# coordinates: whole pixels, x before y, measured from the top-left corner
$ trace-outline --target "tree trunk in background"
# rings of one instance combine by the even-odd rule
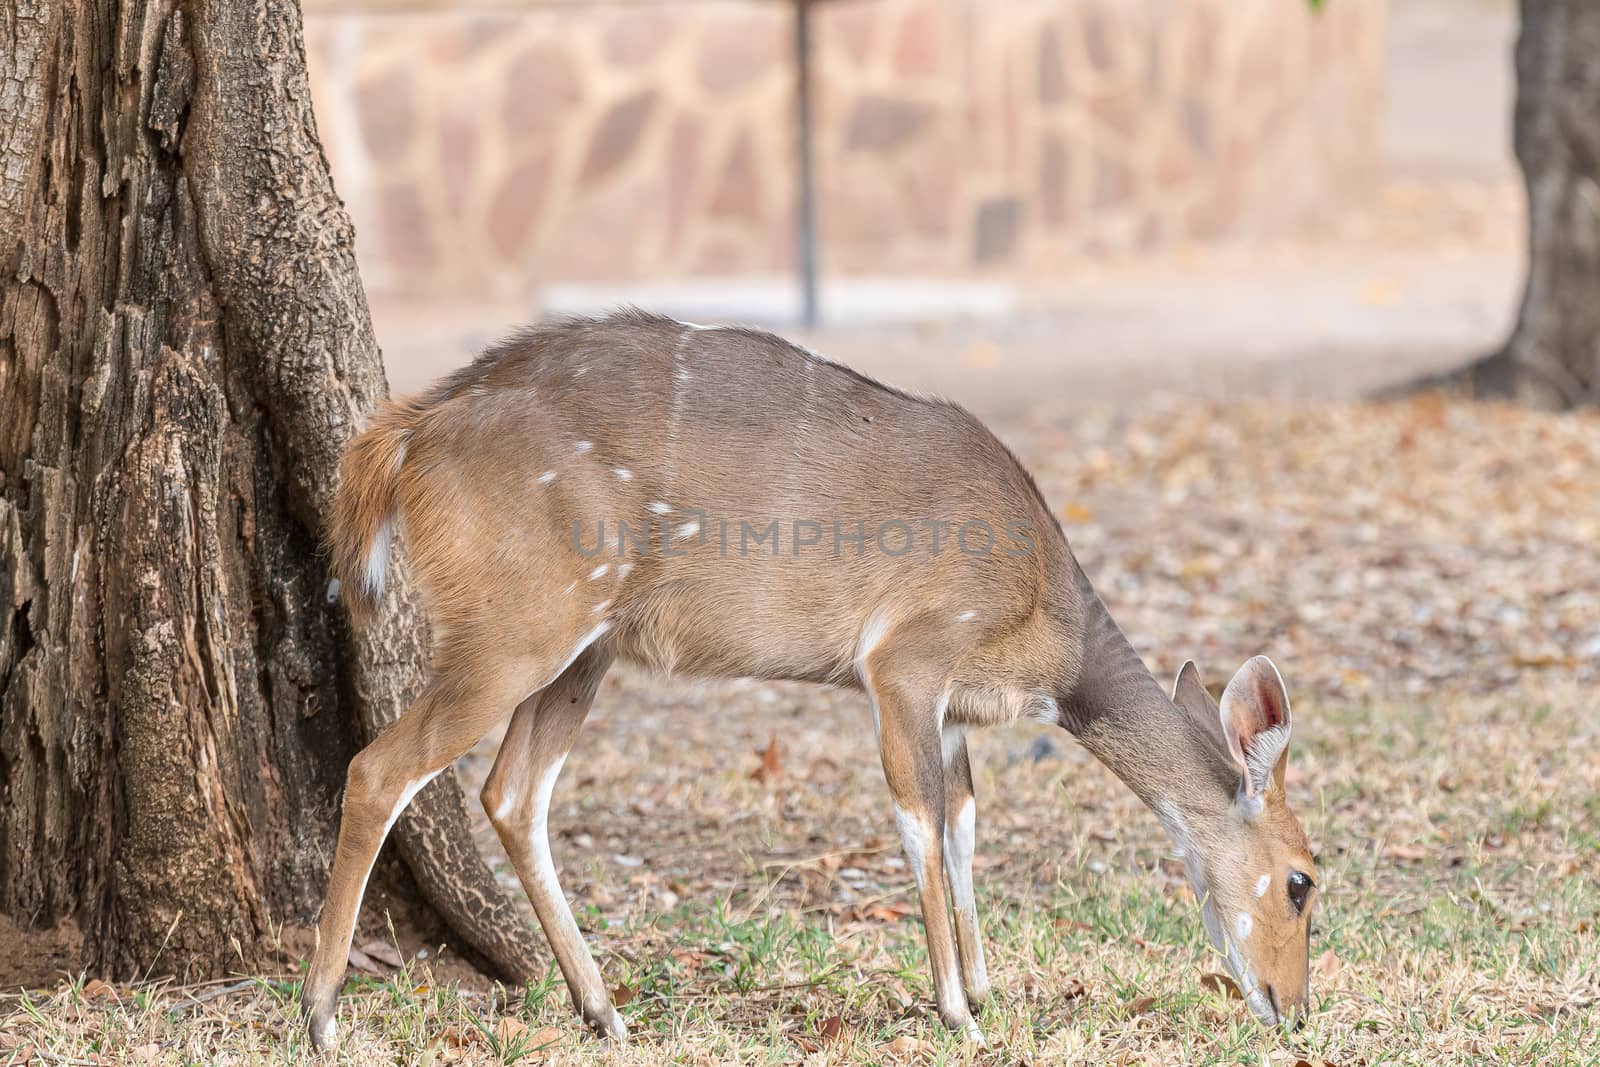
[[[1516,50],[1517,96],[1514,123],[1515,150],[1527,182],[1530,232],[1529,273],[1518,321],[1506,347],[1464,372],[1478,394],[1508,397],[1542,408],[1559,409],[1600,404],[1600,4],[1593,0],[1521,0],[1521,30]]]
[[[85,935],[86,965],[109,977],[154,971],[202,976],[261,967],[276,923],[310,923],[320,906],[346,763],[362,741],[398,714],[421,676],[425,650],[404,582],[396,582],[380,624],[352,635],[334,601],[318,544],[343,442],[386,386],[352,252],[352,227],[333,189],[312,121],[298,9],[291,0],[0,0],[0,911],[31,927],[76,917]],[[497,887],[470,840],[458,783],[448,775],[426,790],[396,831],[415,880],[443,919],[505,977],[533,973],[530,930]]]

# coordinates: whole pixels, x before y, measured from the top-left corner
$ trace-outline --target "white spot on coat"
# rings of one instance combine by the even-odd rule
[[[586,440],[578,441],[575,447],[575,451],[579,454],[585,454],[592,450],[593,446],[592,442]]]
[[[609,607],[612,602],[609,598],[599,603],[592,609],[593,613],[602,613]]]
[[[648,510],[659,515],[664,515],[670,513],[672,509],[670,505],[664,502],[656,501],[647,505]]]
[[[594,580],[603,576],[609,570],[609,564],[601,564],[594,569],[588,576],[590,580]]]
[[[1234,928],[1234,933],[1236,941],[1242,944],[1249,939],[1253,930],[1253,920],[1250,914],[1246,912],[1240,912],[1236,917]]]
[[[673,535],[678,538],[690,538],[696,536],[700,530],[700,524],[696,520],[686,524]]]
[[[973,620],[977,617],[977,612],[969,610],[958,614],[955,618],[957,622],[969,622]]]
[[[539,477],[538,482],[541,484],[548,484],[554,480],[557,476],[556,470],[548,470]]]
[[[1271,874],[1264,874],[1260,876],[1255,885],[1254,894],[1257,898],[1263,897],[1266,893],[1271,883]]]
[[[627,481],[632,479],[633,475],[630,469],[622,467],[614,468],[614,473],[619,480]]]

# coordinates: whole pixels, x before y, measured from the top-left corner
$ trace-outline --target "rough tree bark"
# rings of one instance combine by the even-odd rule
[[[1504,347],[1454,377],[1468,381],[1478,395],[1512,398],[1535,407],[1562,409],[1600,404],[1600,4],[1592,0],[1521,0],[1521,30],[1516,49],[1517,98],[1514,120],[1515,150],[1526,180],[1529,217],[1529,267],[1524,297],[1515,329]]]
[[[342,443],[386,386],[353,256],[351,225],[333,189],[312,121],[298,8],[292,0],[0,0],[0,911],[34,927],[76,917],[97,973],[226,973],[262,964],[273,925],[314,920],[332,851],[344,766],[360,743],[401,711],[424,666],[419,621],[400,581],[378,626],[353,635],[335,603],[318,545]],[[429,787],[396,830],[407,865],[436,911],[504,977],[533,973],[530,933],[473,848],[458,784],[449,776]]]

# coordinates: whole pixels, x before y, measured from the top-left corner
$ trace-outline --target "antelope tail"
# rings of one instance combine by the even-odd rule
[[[363,623],[372,618],[383,595],[389,550],[393,535],[398,488],[408,440],[422,410],[421,405],[403,402],[386,404],[366,428],[348,444],[341,461],[341,476],[327,537],[333,574],[339,582],[342,596],[353,621]]]

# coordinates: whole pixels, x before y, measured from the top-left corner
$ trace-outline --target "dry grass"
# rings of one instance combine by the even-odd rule
[[[980,797],[978,877],[995,997],[980,1019],[992,1046],[983,1052],[944,1032],[933,1015],[910,879],[895,847],[865,704],[852,695],[791,686],[661,680],[622,671],[609,680],[558,790],[552,822],[564,881],[635,1037],[621,1050],[582,1035],[557,977],[515,992],[434,982],[410,943],[400,970],[349,983],[338,1063],[1283,1063],[1593,1063],[1592,1023],[1600,1012],[1600,719],[1594,703],[1597,563],[1581,543],[1600,471],[1600,422],[1426,407],[1230,412],[1227,417],[1038,427],[1019,443],[1036,458],[1046,494],[1069,507],[1069,531],[1124,622],[1163,673],[1197,650],[1212,682],[1255,650],[1278,657],[1297,703],[1290,791],[1321,857],[1312,1021],[1299,1035],[1265,1032],[1200,977],[1215,968],[1187,889],[1153,818],[1063,734],[1028,727],[973,736]],[[288,1063],[310,1056],[295,1023],[296,976],[201,988],[76,982],[0,1002],[0,1063]],[[1123,533],[1149,514],[1165,517],[1134,545]],[[487,749],[463,767],[468,779],[484,774]],[[1261,538],[1236,524],[1254,513]]]

